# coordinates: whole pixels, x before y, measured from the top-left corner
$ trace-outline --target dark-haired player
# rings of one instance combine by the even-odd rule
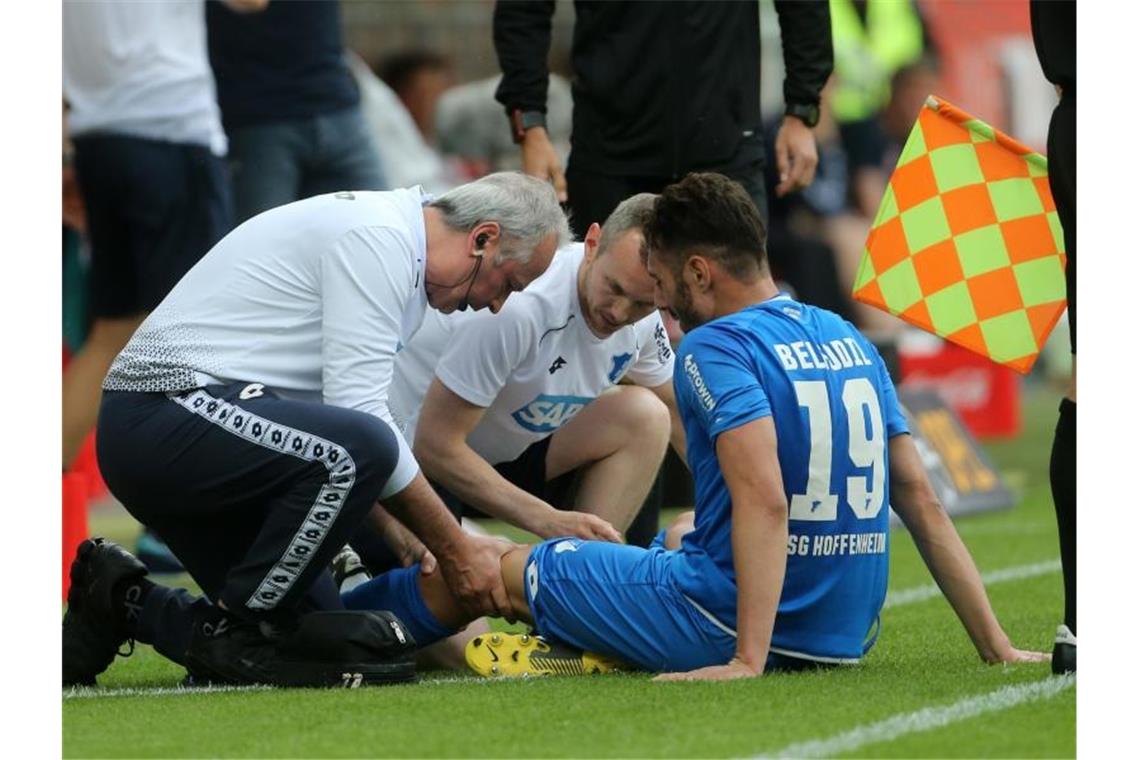
[[[675,548],[640,548],[573,539],[555,539],[509,552],[502,559],[504,581],[516,617],[532,621],[543,638],[497,634],[472,641],[467,660],[479,672],[495,674],[605,670],[610,656],[653,671],[681,671],[670,677],[716,679],[758,675],[767,669],[858,662],[875,641],[888,578],[889,504],[904,519],[923,557],[983,659],[989,663],[1041,660],[1047,655],[1014,648],[994,615],[975,565],[928,482],[883,362],[869,341],[838,316],[779,294],[766,265],[764,228],[754,204],[740,185],[718,174],[691,174],[658,197],[647,233],[649,270],[656,282],[656,301],[672,310],[688,332],[677,352],[673,384],[688,443],[687,458],[697,486],[694,525]],[[376,579],[368,606],[390,608],[408,623],[420,644],[465,619],[444,585],[408,570]]]

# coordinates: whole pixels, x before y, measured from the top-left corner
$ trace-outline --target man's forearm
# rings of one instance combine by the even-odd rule
[[[914,443],[909,435],[897,435],[890,440],[890,491],[892,507],[904,522],[932,575],[955,611],[982,658],[989,662],[995,662],[1010,651],[1010,643],[994,614],[975,564],[931,486]]]
[[[919,525],[909,526],[918,549],[933,577],[959,618],[981,657],[989,663],[1002,659],[1002,653],[1011,646],[993,611],[979,573],[968,550],[961,540],[948,516],[939,504],[933,503],[925,508],[926,515]]]
[[[496,99],[506,107],[546,112],[548,78],[547,61],[551,37],[551,18],[555,9],[553,0],[531,1],[525,2],[498,2],[495,6],[492,19],[492,34],[494,47],[503,76],[495,93]]]
[[[761,505],[758,500],[738,505],[738,499],[733,499],[732,543],[737,582],[737,657],[759,672],[763,669],[769,651],[774,624],[785,575],[787,556],[787,505]]]
[[[403,490],[383,501],[382,507],[409,529],[437,556],[447,555],[455,545],[462,542],[464,535],[460,524],[449,511],[421,473],[417,475]],[[381,527],[385,516],[374,507],[370,516],[375,526]]]
[[[469,505],[487,514],[534,533],[541,534],[541,522],[555,511],[550,505],[513,484],[500,475],[493,467],[466,444],[462,443],[443,450],[417,451],[424,470],[436,482]]]

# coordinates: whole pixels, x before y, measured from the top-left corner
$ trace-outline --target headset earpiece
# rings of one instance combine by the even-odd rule
[[[480,253],[488,241],[489,237],[488,233],[481,233],[476,237],[475,244],[476,248]]]

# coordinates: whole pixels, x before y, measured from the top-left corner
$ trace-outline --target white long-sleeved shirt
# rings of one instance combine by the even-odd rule
[[[431,199],[418,188],[385,192],[343,192],[319,196],[279,207],[252,218],[226,236],[191,269],[144,322],[114,362],[102,386],[107,390],[171,392],[230,382],[259,382],[288,398],[311,400],[374,414],[392,424],[387,398],[397,349],[418,331],[428,304],[425,288],[426,240],[422,208]],[[404,488],[418,470],[401,435],[401,464],[381,498]]]

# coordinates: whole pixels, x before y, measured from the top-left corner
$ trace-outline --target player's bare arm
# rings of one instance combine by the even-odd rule
[[[545,538],[573,535],[588,539],[620,541],[620,534],[602,518],[582,512],[563,512],[511,483],[468,445],[467,437],[478,425],[486,410],[467,401],[434,378],[424,400],[414,446],[417,459],[428,476],[466,502],[486,513]]]
[[[924,561],[963,625],[983,660],[990,663],[1044,660],[1049,656],[1045,653],[1019,650],[1012,645],[993,612],[983,583],[973,560],[936,495],[928,479],[911,436],[906,434],[893,437],[889,443],[890,469],[890,489],[892,506],[909,530]]]
[[[659,680],[720,680],[761,675],[767,658],[786,568],[786,548],[788,529],[788,510],[778,458],[775,428],[771,417],[763,417],[722,433],[716,440],[717,457],[732,501],[732,547],[737,580],[737,650],[734,658],[728,664],[703,668],[686,673],[661,675]]]

